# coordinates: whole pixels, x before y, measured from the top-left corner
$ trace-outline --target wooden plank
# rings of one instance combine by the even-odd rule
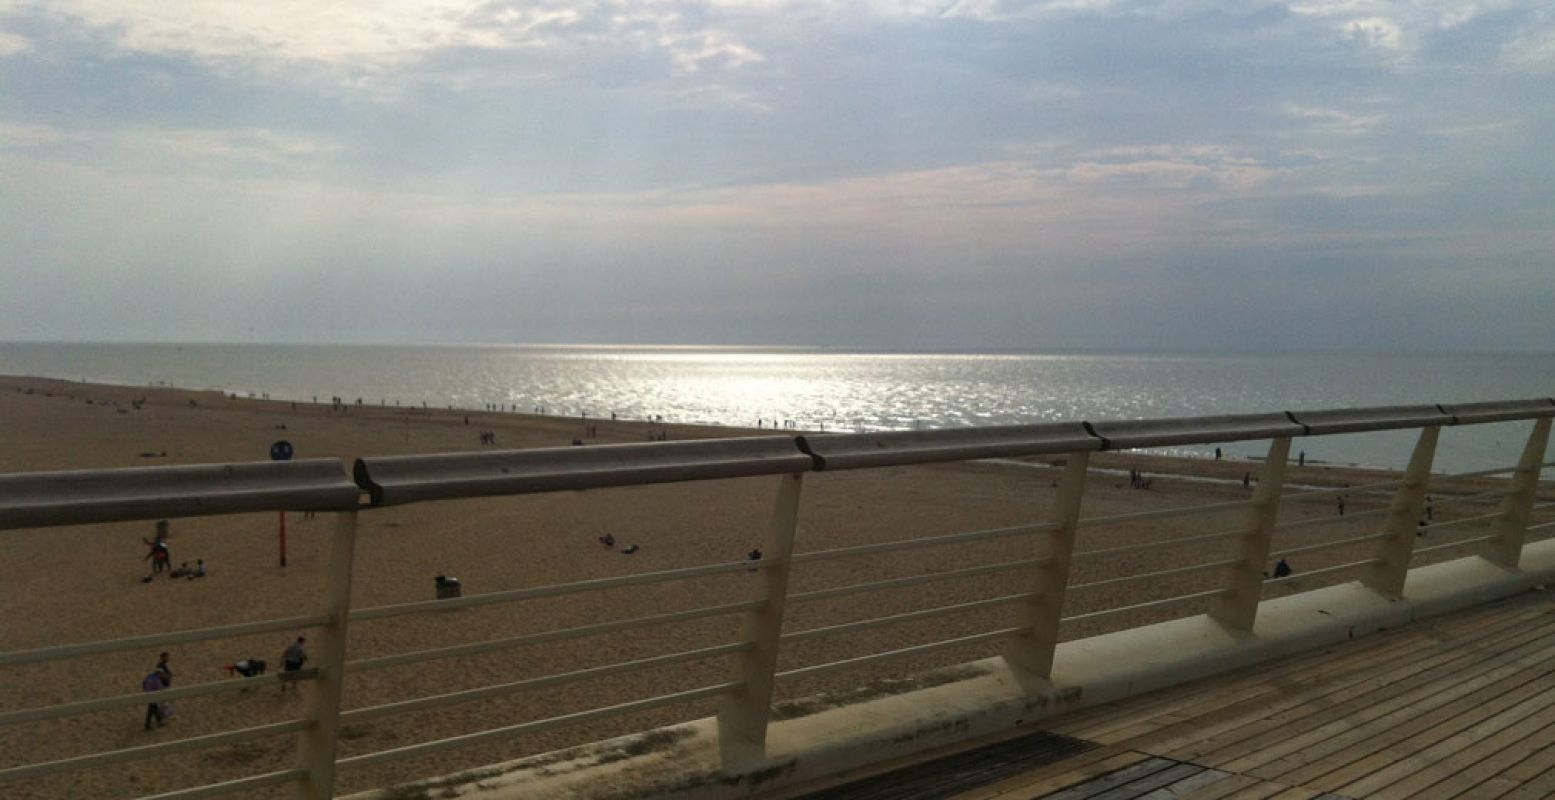
[[[1041,792],[1050,792],[1142,761],[1152,757],[1118,747],[1099,747],[1052,764],[1045,764],[1033,770],[950,796],[947,800],[984,800],[1018,794],[1023,798],[1034,797]]]
[[[1146,754],[1114,748],[1098,748],[1054,764],[1049,764],[991,784],[951,796],[948,800],[989,800],[1017,795],[1022,799],[1061,789],[1150,758]]]
[[[1205,771],[1203,767],[1191,764],[1176,763],[1171,767],[1144,778],[1133,781],[1107,792],[1092,796],[1089,800],[1135,800],[1142,795],[1195,776]]]
[[[1235,772],[1245,771],[1311,743],[1322,741],[1336,730],[1333,726],[1354,713],[1364,714],[1391,699],[1408,695],[1421,696],[1458,683],[1458,675],[1477,663],[1483,655],[1443,653],[1389,670],[1373,679],[1367,679],[1326,694],[1311,694],[1293,690],[1290,699],[1253,712],[1253,720],[1244,724],[1203,724],[1197,730],[1187,729],[1176,741],[1148,742],[1141,748],[1166,756]],[[1538,647],[1547,637],[1543,630],[1528,630],[1506,643],[1515,652]],[[1433,681],[1422,687],[1418,681]],[[1292,741],[1304,736],[1304,741]]]
[[[1548,686],[1538,682],[1555,672],[1555,648],[1550,648],[1546,660],[1529,675],[1529,665],[1509,664],[1466,683],[1464,687],[1482,686],[1466,694],[1458,689],[1450,690],[1378,716],[1302,752],[1292,753],[1250,772],[1262,777],[1335,790],[1359,776],[1353,772],[1346,773],[1343,769],[1386,747],[1460,716],[1476,721],[1511,704],[1535,695]]]
[[[1224,800],[1265,800],[1289,788],[1283,784],[1264,781],[1259,781],[1239,791],[1226,796]]]
[[[1214,784],[1232,777],[1231,773],[1209,769],[1204,769],[1196,774],[1160,788],[1141,796],[1138,800],[1177,800],[1191,793],[1208,787]]]
[[[1223,800],[1228,796],[1249,787],[1263,782],[1250,776],[1229,774],[1227,778],[1202,788],[1191,791],[1187,794],[1182,796],[1181,800]]]
[[[1355,734],[1358,725],[1369,732],[1427,712],[1465,693],[1481,692],[1497,682],[1512,679],[1529,665],[1511,662],[1489,671],[1477,670],[1477,660],[1450,662],[1419,677],[1432,679],[1427,682],[1397,685],[1358,695],[1309,716],[1302,724],[1291,725],[1276,719],[1276,728],[1266,735],[1208,754],[1199,761],[1209,766],[1271,778],[1352,744],[1366,734]],[[1555,656],[1543,629],[1521,637],[1518,645],[1500,656],[1511,656],[1534,663]],[[1283,759],[1280,767],[1262,771],[1264,766]],[[1476,676],[1464,682],[1459,675],[1465,671]],[[1375,721],[1384,717],[1391,717],[1380,724]],[[1489,654],[1479,654],[1480,661]]]
[[[1435,794],[1441,791],[1437,787],[1449,779],[1477,769],[1487,778],[1499,772],[1499,767],[1485,771],[1481,765],[1500,757],[1506,767],[1522,758],[1507,759],[1502,753],[1516,754],[1518,744],[1545,729],[1555,725],[1555,692],[1549,692],[1536,701],[1517,706],[1410,757],[1407,768],[1397,772],[1398,763],[1387,769],[1395,772],[1384,788],[1372,790],[1371,795],[1379,800],[1401,800],[1429,789]],[[1344,788],[1345,793],[1356,794],[1348,787]],[[1498,723],[1499,730],[1490,726],[1492,722]]]
[[[1089,800],[1100,797],[1117,788],[1177,766],[1176,762],[1166,759],[1151,757],[1129,766],[1043,796],[1043,800]]]
[[[1527,778],[1517,788],[1503,796],[1502,800],[1541,800],[1555,793],[1555,762],[1546,759],[1542,762],[1544,767],[1543,771]]]
[[[1456,615],[1394,631],[1385,632],[1364,640],[1337,645],[1317,656],[1317,661],[1309,663],[1303,658],[1287,659],[1271,669],[1271,665],[1256,665],[1234,675],[1229,686],[1225,677],[1204,679],[1187,688],[1177,687],[1062,717],[1050,729],[1079,737],[1096,740],[1142,718],[1161,716],[1227,697],[1227,692],[1267,691],[1268,685],[1293,674],[1304,678],[1314,674],[1373,668],[1372,656],[1379,661],[1408,658],[1409,654],[1448,643],[1460,645],[1487,638],[1496,632],[1513,628],[1543,613],[1542,609],[1509,613],[1507,608],[1497,608]]]

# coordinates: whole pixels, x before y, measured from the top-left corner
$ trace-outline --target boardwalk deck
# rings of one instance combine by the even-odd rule
[[[1539,591],[1274,663],[1050,720],[1047,733],[1057,735],[1044,746],[993,745],[833,789],[824,797],[865,796],[880,798],[952,798],[956,800],[1174,800],[1402,798],[1555,798],[1555,592]]]

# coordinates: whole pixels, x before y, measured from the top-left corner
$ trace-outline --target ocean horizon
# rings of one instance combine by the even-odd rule
[[[301,402],[328,402],[331,397],[380,406],[422,406],[598,418],[657,419],[675,423],[850,432],[1188,416],[1332,408],[1509,400],[1555,396],[1555,353],[1455,353],[1301,352],[1255,353],[1153,352],[924,352],[789,346],[717,345],[485,344],[303,344],[0,342],[0,373],[107,384],[178,387]],[[1489,469],[1514,460],[1521,445],[1513,423],[1444,430],[1437,470]],[[1396,468],[1406,462],[1414,436],[1401,432],[1301,439],[1308,460]],[[1266,443],[1227,443],[1223,449],[1237,457],[1261,456]],[[1182,448],[1172,452],[1203,455],[1209,448]]]

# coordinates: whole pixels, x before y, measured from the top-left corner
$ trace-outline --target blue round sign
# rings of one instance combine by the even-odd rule
[[[294,451],[293,445],[289,441],[283,440],[279,440],[272,444],[270,450],[270,456],[273,460],[282,461],[289,460],[293,457]]]

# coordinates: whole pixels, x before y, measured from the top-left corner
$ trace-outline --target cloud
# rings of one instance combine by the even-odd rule
[[[11,56],[30,51],[34,48],[29,39],[17,34],[0,31],[0,58]]]
[[[1368,132],[1383,122],[1385,118],[1382,114],[1354,114],[1337,109],[1305,106],[1291,104],[1286,107],[1287,115],[1298,120],[1304,121],[1309,129],[1325,132],[1352,135]]]

